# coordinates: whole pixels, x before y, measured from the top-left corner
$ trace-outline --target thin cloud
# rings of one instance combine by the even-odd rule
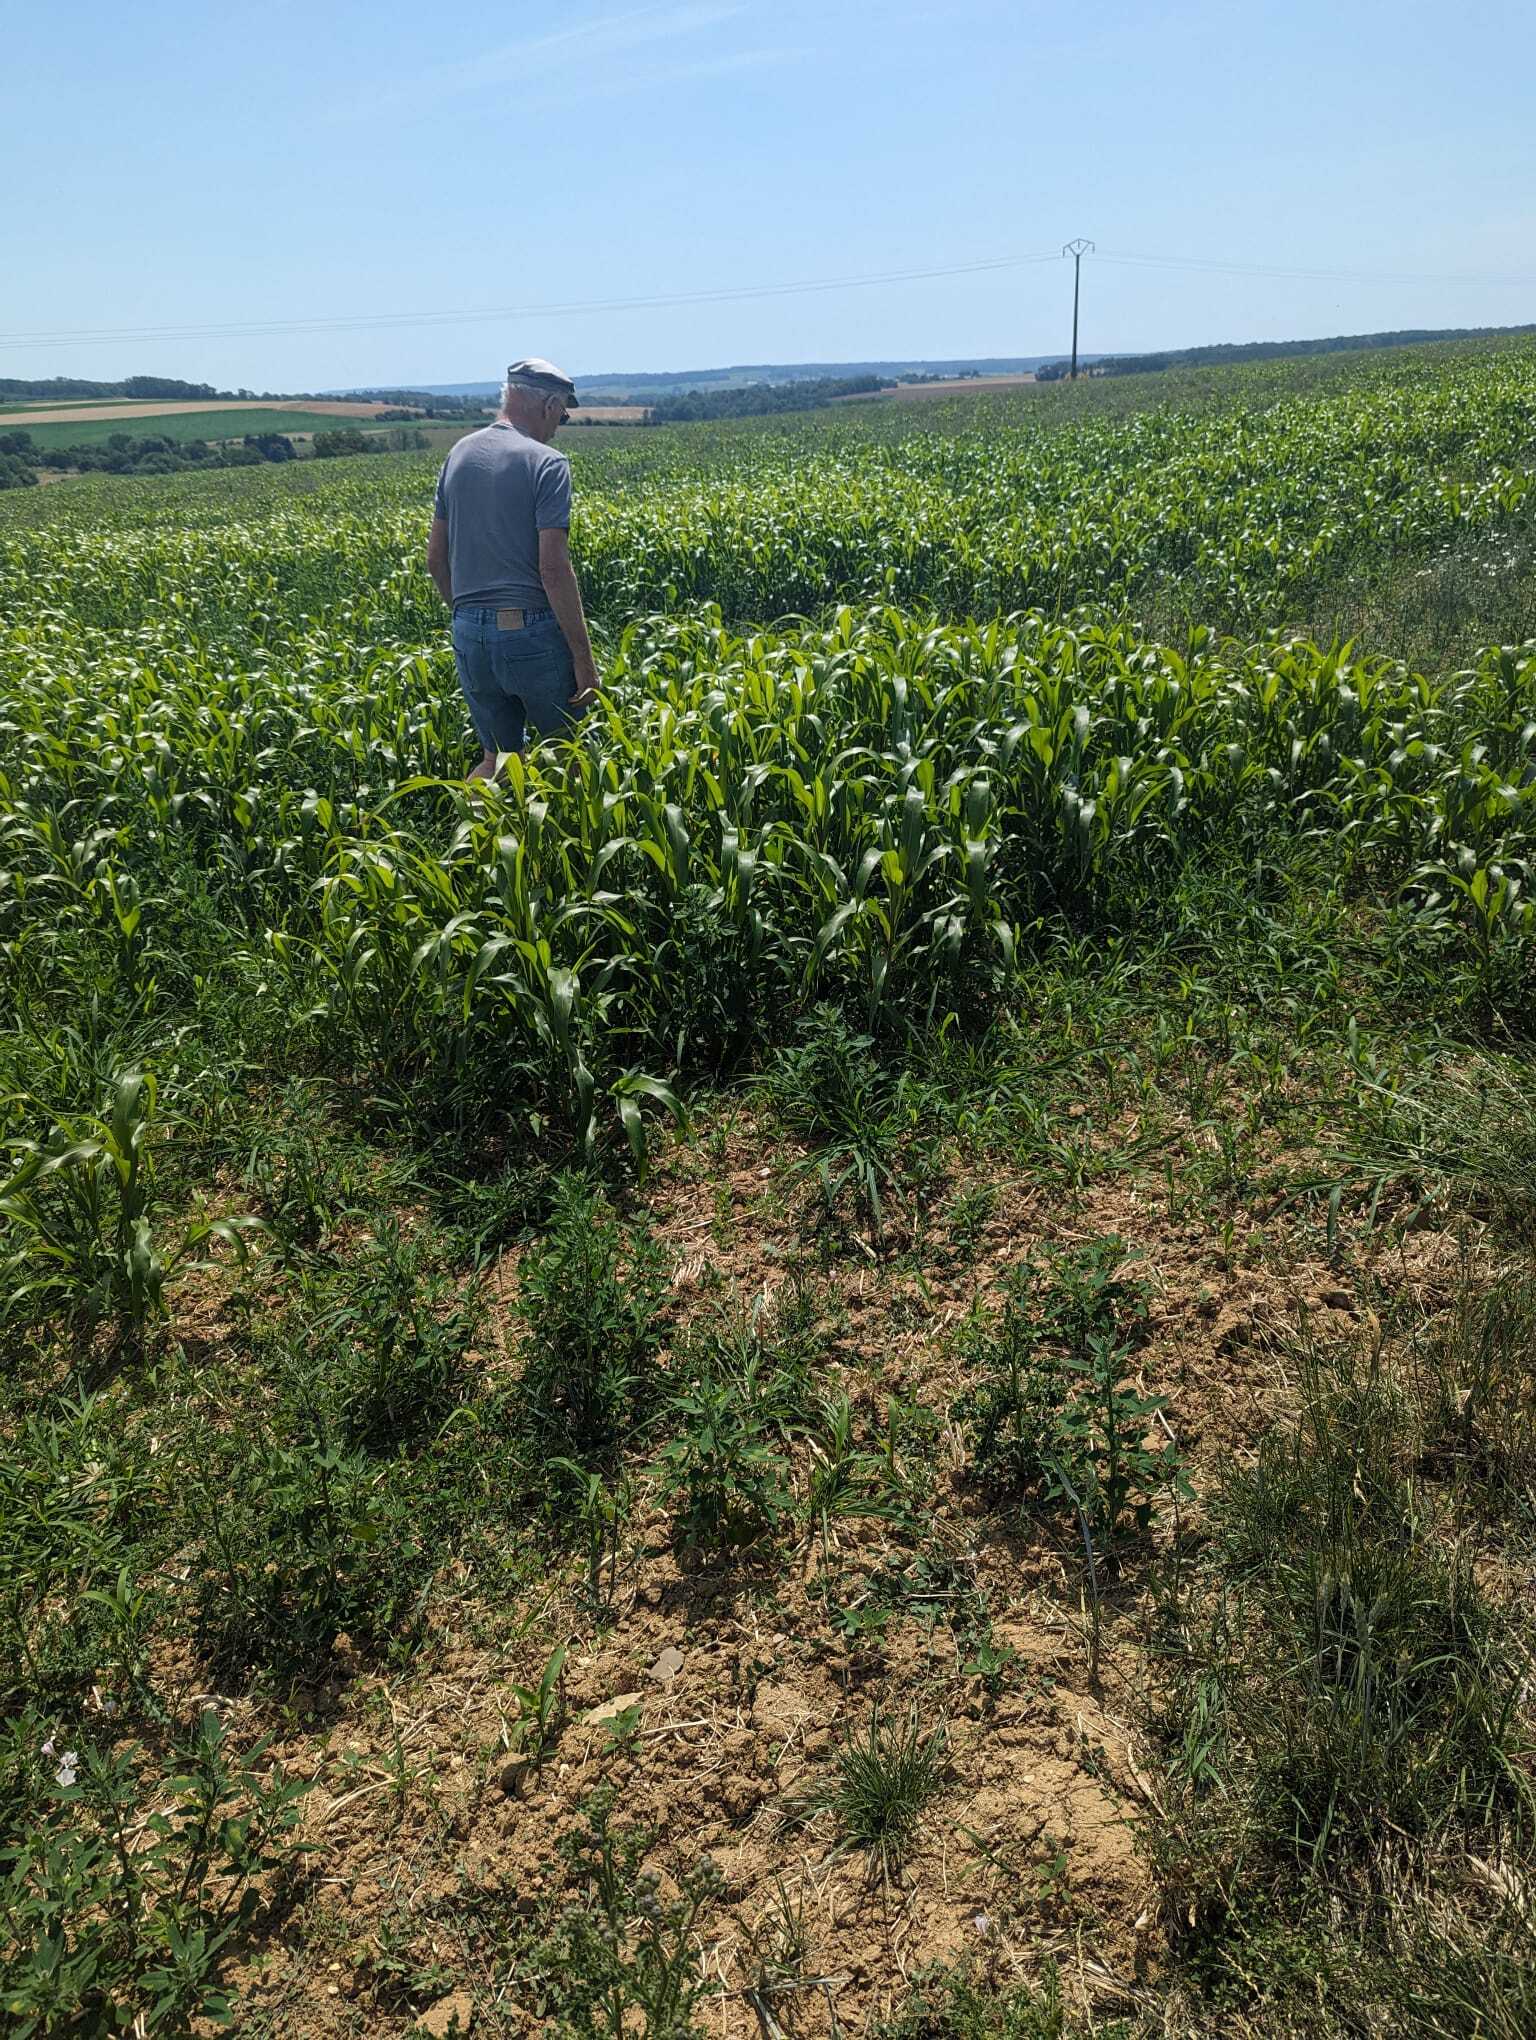
[[[530,85],[535,103],[548,103],[540,89],[560,60],[598,67],[611,57],[631,58],[632,53],[658,44],[707,33],[747,12],[742,0],[685,0],[685,4],[652,5],[591,19],[491,48],[478,56],[420,71],[411,82],[395,82],[365,92],[346,109],[354,116],[440,105],[444,101],[518,81]],[[700,59],[742,68],[735,58]]]
[[[803,53],[777,47],[749,49],[655,65],[618,75],[573,82],[567,90],[556,89],[535,99],[540,106],[561,106],[583,104],[598,99],[653,92],[670,85],[719,76],[730,75],[786,61]]]

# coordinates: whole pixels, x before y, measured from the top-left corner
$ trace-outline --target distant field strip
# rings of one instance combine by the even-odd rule
[[[16,422],[40,449],[105,445],[115,433],[127,432],[135,436],[152,434],[176,441],[239,439],[250,433],[309,433],[334,427],[343,420],[366,426],[373,414],[370,410],[320,406],[299,408],[257,404],[211,408],[193,408],[170,412],[119,410],[91,419],[49,417],[47,423]]]
[[[81,399],[56,399],[16,399],[0,402],[0,416],[76,414],[82,411]],[[135,400],[117,398],[93,400],[91,407],[93,411],[99,406],[103,412],[109,408],[119,412],[134,405]]]
[[[186,414],[231,413],[249,410],[292,410],[296,408],[330,417],[340,417],[358,421],[369,419],[388,409],[400,408],[378,401],[290,398],[207,400],[185,399],[107,399],[62,403],[49,401],[36,405],[30,403],[1,407],[8,411],[48,412],[51,421],[63,423],[90,422],[102,419],[146,419]]]
[[[931,383],[900,384],[892,388],[833,399],[840,404],[855,404],[887,399],[903,401],[929,399],[1016,390],[1035,383],[1038,379],[1032,372],[947,380]]]
[[[579,419],[605,423],[642,423],[648,414],[649,406],[641,404],[630,405],[582,402],[574,415]]]

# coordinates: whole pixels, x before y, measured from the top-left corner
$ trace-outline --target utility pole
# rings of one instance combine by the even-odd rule
[[[1070,254],[1074,259],[1074,285],[1072,346],[1070,379],[1076,380],[1078,372],[1078,323],[1081,261],[1083,254],[1095,251],[1095,244],[1090,240],[1079,238],[1064,245],[1062,252],[1064,257]]]

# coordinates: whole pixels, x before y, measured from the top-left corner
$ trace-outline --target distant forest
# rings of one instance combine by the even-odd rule
[[[803,410],[823,406],[843,397],[871,395],[893,386],[890,381],[873,374],[799,381],[776,385],[763,383],[733,388],[696,389],[649,400],[649,422],[656,425]]]
[[[94,381],[60,377],[35,380],[0,378],[0,399],[101,399],[114,398],[207,400],[228,398],[235,395],[250,396],[251,392],[221,392],[211,385],[158,376],[137,375],[114,381]]]
[[[1536,332],[1536,325],[1446,329],[1408,329],[1305,340],[1218,344],[1142,355],[1104,357],[1094,364],[1094,374],[1121,375],[1148,373],[1174,367],[1218,365],[1265,359],[1348,351],[1361,351],[1484,337],[1512,337]],[[1052,363],[1041,375],[1042,380],[1055,379],[1065,372],[1065,363]]]

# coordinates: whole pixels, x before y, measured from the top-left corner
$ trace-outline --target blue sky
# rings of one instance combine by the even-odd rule
[[[576,373],[772,361],[1047,352],[1069,339],[1070,266],[1057,261],[780,297],[515,317],[515,310],[946,268],[1053,250],[1082,233],[1102,252],[1084,263],[1084,348],[1108,350],[1397,327],[1536,321],[1536,125],[1526,109],[1536,58],[1536,10],[1525,0],[1144,4],[864,4],[864,0],[662,0],[655,5],[489,6],[481,0],[230,0],[6,9],[0,375],[167,373],[262,389],[491,378],[513,354],[544,353]],[[1130,254],[1342,275],[1271,275],[1115,261]],[[152,329],[154,338],[65,338]]]

